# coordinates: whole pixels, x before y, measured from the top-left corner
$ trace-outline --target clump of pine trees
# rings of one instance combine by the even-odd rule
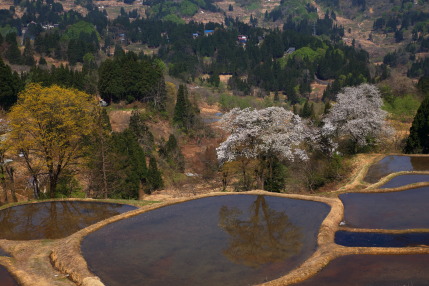
[[[105,198],[109,197],[131,199],[137,199],[141,190],[148,195],[153,191],[163,187],[163,181],[161,172],[158,168],[156,160],[151,153],[154,147],[153,137],[148,128],[144,123],[139,112],[134,111],[130,119],[130,126],[122,132],[112,132],[107,114],[104,109],[100,116],[99,129],[91,143],[92,151],[89,157],[90,181],[91,183],[90,188],[93,192],[92,196]]]

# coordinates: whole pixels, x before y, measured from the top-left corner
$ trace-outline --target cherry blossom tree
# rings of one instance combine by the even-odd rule
[[[381,109],[383,103],[380,92],[376,86],[368,84],[362,84],[356,87],[346,87],[337,96],[337,102],[332,107],[327,115],[323,120],[324,124],[321,131],[323,136],[350,140],[352,144],[355,154],[359,148],[376,145],[380,142],[380,139],[391,134],[392,130],[386,123],[386,117],[387,113]]]
[[[240,161],[243,174],[244,185],[245,189],[249,189],[251,184],[247,181],[246,167],[251,159],[257,159],[261,161],[268,161],[268,168],[259,168],[259,186],[263,188],[264,177],[272,172],[272,163],[274,159],[279,159],[293,161],[297,159],[302,160],[308,160],[308,156],[304,147],[304,143],[310,136],[309,130],[298,115],[279,107],[270,107],[265,109],[257,110],[248,108],[241,110],[236,108],[224,115],[221,121],[221,127],[230,134],[224,142],[216,149],[218,159],[221,164],[233,161]]]

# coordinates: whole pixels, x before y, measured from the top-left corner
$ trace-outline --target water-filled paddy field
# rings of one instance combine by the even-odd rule
[[[319,273],[313,277],[303,282],[295,285],[300,286],[342,286],[346,285],[373,286],[422,286],[429,285],[429,273],[428,269],[429,261],[429,255],[348,255],[336,259],[332,261]]]
[[[3,286],[17,286],[19,285],[16,281],[7,270],[6,268],[0,265],[0,285]]]
[[[106,219],[137,208],[127,205],[81,201],[62,201],[25,204],[0,210],[0,260],[13,264],[18,253],[12,245],[39,243],[43,244],[45,240],[31,241],[37,239],[48,239],[48,243],[57,241],[60,246],[51,251],[56,255],[49,261],[66,273],[76,273],[68,277],[78,284],[83,284],[81,278],[98,276],[106,286],[127,285],[178,285],[253,285],[271,281],[269,285],[325,285],[429,285],[429,188],[422,185],[403,188],[409,184],[429,182],[429,173],[396,174],[388,181],[365,188],[366,184],[353,192],[340,194],[328,199],[316,196],[286,195],[272,196],[268,193],[257,192],[246,194],[207,196],[178,203],[166,203],[161,207],[154,206],[107,220]],[[375,184],[389,174],[405,171],[429,171],[429,157],[387,156],[369,168],[364,181]],[[0,267],[0,285],[16,285],[13,279],[4,267]],[[16,263],[13,273],[19,279],[16,271]],[[394,192],[386,189],[399,188]]]
[[[9,254],[1,248],[0,249],[0,256],[9,256]]]
[[[429,228],[429,187],[422,187],[398,192],[378,193],[348,193],[339,196],[344,205],[344,218],[346,226],[357,228],[386,229],[398,229]]]
[[[411,184],[425,182],[429,182],[429,173],[428,175],[422,174],[410,174],[408,175],[400,175],[393,178],[386,183],[379,187],[380,189],[391,188],[396,188],[405,186]]]
[[[0,210],[0,239],[17,240],[50,239],[62,238],[70,235],[75,232],[92,224],[118,214],[134,209],[135,207],[126,205],[94,202],[72,201],[53,201],[46,202],[27,204],[11,207]]]
[[[359,232],[337,231],[335,238],[335,242],[340,245],[351,247],[419,247],[417,246],[429,247],[429,233],[422,232],[400,233],[387,233],[365,232]]]
[[[405,156],[386,156],[378,162],[369,168],[367,174],[363,180],[369,183],[376,183],[382,178],[392,173],[404,171],[429,171],[429,157]]]
[[[317,234],[321,223],[331,208],[323,203],[275,197],[248,195],[234,195],[204,198],[162,208],[114,223],[88,235],[82,243],[82,251],[91,271],[101,278],[106,285],[123,285],[124,281],[129,285],[249,285],[265,282],[281,276],[296,267],[311,255],[316,249]]]

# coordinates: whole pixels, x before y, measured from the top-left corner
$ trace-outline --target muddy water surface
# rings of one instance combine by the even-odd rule
[[[429,156],[425,157],[405,156],[387,156],[370,167],[364,180],[369,183],[375,183],[385,176],[395,172],[406,171],[429,171]]]
[[[82,244],[82,251],[91,271],[101,278],[106,285],[160,285],[164,286],[197,285],[234,285],[251,285],[280,277],[300,264],[315,251],[318,231],[321,223],[329,211],[330,207],[322,203],[266,196],[244,195],[231,195],[199,199],[165,207],[111,224],[85,237]]]
[[[429,261],[429,255],[350,255],[335,259],[329,263],[327,267],[313,277],[301,283],[293,285],[306,286],[343,286],[347,285],[360,286],[425,286],[429,285],[429,273],[428,269]]]
[[[66,237],[79,230],[97,222],[110,217],[137,208],[128,205],[94,202],[70,201],[58,201],[54,202],[47,202],[27,204],[7,208],[0,211],[0,239],[19,240],[48,239],[54,239]]]
[[[346,226],[358,228],[395,229],[429,228],[429,187],[422,187],[398,192],[382,193],[348,193],[339,196],[344,205],[344,217]]]
[[[7,270],[6,268],[0,265],[0,285],[3,286],[17,286],[19,285],[16,281]]]

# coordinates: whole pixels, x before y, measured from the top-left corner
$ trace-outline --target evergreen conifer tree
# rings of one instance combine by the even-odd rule
[[[35,64],[34,56],[34,52],[33,48],[29,39],[26,39],[25,42],[25,46],[23,54],[23,63],[28,66],[34,66]]]
[[[17,100],[17,96],[18,92],[22,89],[22,83],[20,78],[17,73],[13,73],[10,67],[6,65],[0,57],[0,106],[5,109],[9,109]]]
[[[137,139],[140,145],[142,145],[143,149],[149,154],[153,151],[154,147],[154,139],[153,135],[146,124],[144,119],[138,110],[134,110],[130,118],[129,129],[133,132]]]
[[[277,90],[276,90],[274,94],[274,102],[279,102],[280,98],[279,100],[279,94]]]
[[[47,65],[46,59],[42,56],[41,56],[39,60],[39,65]]]
[[[195,119],[195,113],[191,104],[188,98],[188,93],[187,89],[185,85],[180,85],[178,91],[177,95],[177,99],[174,111],[173,121],[177,126],[185,131],[189,131],[194,123]]]
[[[326,101],[325,104],[324,108],[324,112],[322,113],[327,114],[328,114],[330,109],[331,109],[331,105],[330,101]]]
[[[147,187],[145,191],[146,193],[150,194],[152,191],[160,189],[163,187],[163,181],[161,172],[158,170],[157,163],[154,157],[151,157],[149,162],[149,166],[147,174]]]
[[[143,149],[139,145],[135,136],[129,129],[128,129],[120,133],[113,133],[111,143],[112,151],[111,155],[114,163],[113,168],[117,173],[113,183],[115,186],[115,197],[126,198],[138,198],[140,188],[148,182],[148,172],[146,164],[146,157]]]
[[[185,162],[184,157],[181,151],[176,138],[172,133],[169,137],[168,141],[166,142],[164,146],[161,146],[159,152],[162,157],[164,157],[170,166],[180,172],[184,172],[185,166]]]
[[[429,153],[429,97],[426,97],[421,104],[413,121],[412,125],[410,129],[410,134],[407,139],[406,144],[404,150],[405,153],[425,153],[423,154]]]
[[[21,57],[21,53],[18,47],[18,46],[15,33],[10,33],[6,35],[6,41],[8,45],[8,48],[5,54],[6,59],[12,64],[21,64],[22,60]]]
[[[308,100],[305,102],[300,115],[303,118],[309,118],[311,115],[311,108]]]
[[[114,57],[121,57],[125,55],[125,53],[120,44],[116,44],[115,46]]]

